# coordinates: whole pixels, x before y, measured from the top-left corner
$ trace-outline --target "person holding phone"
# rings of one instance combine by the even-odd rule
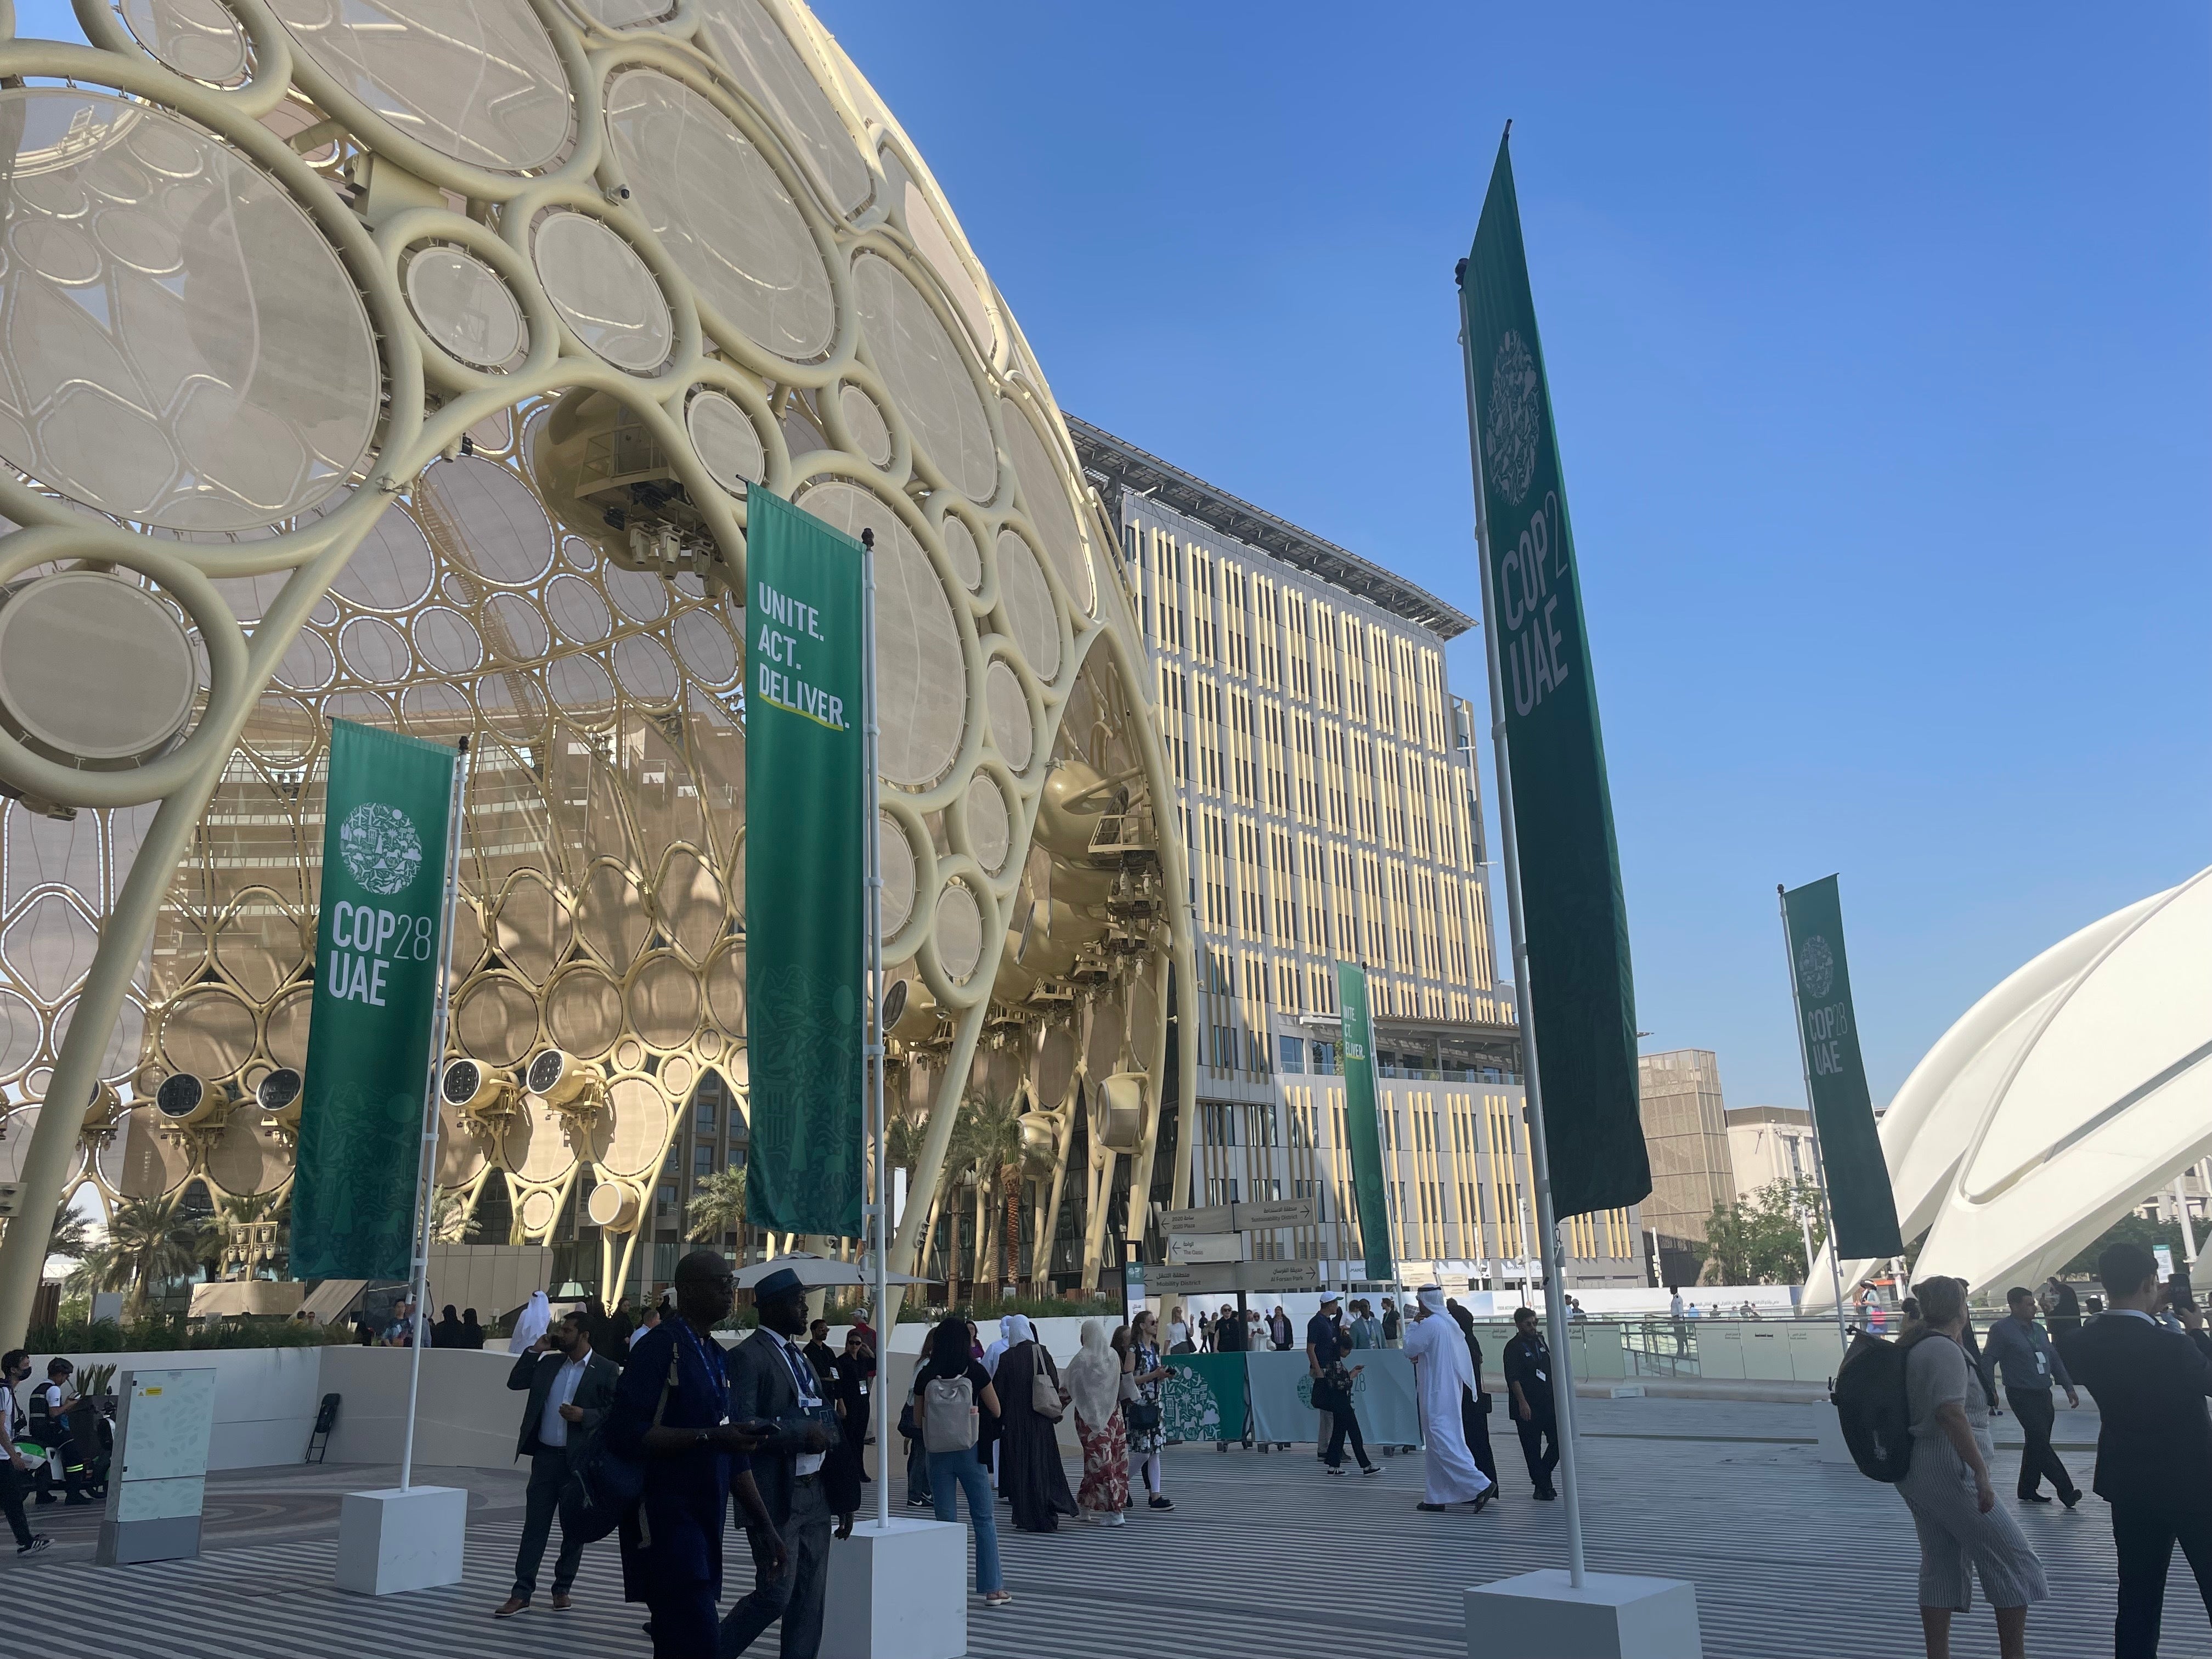
[[[1162,1396],[1163,1384],[1178,1374],[1177,1368],[1164,1364],[1159,1349],[1156,1318],[1148,1310],[1139,1312],[1129,1328],[1130,1380],[1135,1396],[1124,1409],[1132,1487],[1141,1478],[1151,1510],[1172,1510],[1176,1505],[1164,1494],[1162,1450],[1165,1442]]]

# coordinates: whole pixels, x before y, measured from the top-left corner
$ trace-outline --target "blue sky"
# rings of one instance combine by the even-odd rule
[[[1508,116],[1596,660],[1647,1046],[1716,1048],[1731,1103],[1802,1100],[1773,888],[1840,871],[1871,1086],[1881,1103],[1950,1022],[2014,966],[2068,933],[2211,861],[2207,832],[2212,320],[2212,13],[2177,3],[2095,16],[2052,7],[1693,8],[943,5],[819,0],[818,9],[927,155],[1066,408],[1479,611],[1452,267],[1471,238],[1499,129]],[[1451,657],[1455,686],[1482,698],[1481,649],[1473,635]]]
[[[1648,1047],[1714,1048],[1732,1103],[1801,1099],[1773,888],[1840,870],[1870,1079],[1880,1103],[1957,1014],[2035,951],[2208,862],[2212,388],[2212,12],[2174,3],[2095,14],[2048,6],[1872,9],[1061,4],[819,0],[818,10],[915,137],[1068,409],[1479,611],[1451,266],[1471,237],[1500,125],[1514,117],[1516,171],[1593,636]],[[1452,653],[1455,686],[1482,699],[1481,647],[1473,635]],[[76,33],[64,6],[29,0],[22,32]]]

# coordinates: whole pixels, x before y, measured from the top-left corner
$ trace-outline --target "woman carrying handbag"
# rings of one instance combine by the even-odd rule
[[[1058,1516],[1074,1516],[1079,1511],[1061,1462],[1055,1431],[1069,1397],[1060,1385],[1057,1369],[1025,1316],[1009,1316],[1009,1346],[1000,1360],[994,1379],[1003,1413],[1000,1423],[1000,1486],[1012,1506],[1014,1526],[1026,1532],[1057,1531]]]

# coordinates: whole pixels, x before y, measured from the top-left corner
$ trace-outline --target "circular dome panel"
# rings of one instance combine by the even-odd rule
[[[1012,824],[1006,797],[996,779],[988,773],[981,773],[971,781],[966,796],[965,807],[970,851],[987,871],[997,875],[1003,868],[1012,840]]]
[[[798,501],[805,510],[857,538],[864,527],[877,531],[877,696],[879,726],[878,757],[882,775],[894,783],[927,787],[943,775],[957,754],[964,725],[966,678],[958,630],[943,583],[918,543],[893,509],[855,485],[836,481],[803,491]]]
[[[410,256],[404,270],[404,288],[411,312],[426,333],[447,354],[470,367],[493,372],[511,368],[527,343],[527,330],[522,307],[491,265],[468,252],[447,244],[423,247]]]
[[[589,214],[559,210],[545,216],[535,227],[532,239],[533,256],[541,281],[559,314],[586,348],[617,368],[636,374],[651,374],[666,362],[674,341],[674,325],[665,295],[643,258],[609,226]]]
[[[994,742],[1006,763],[1018,772],[1027,767],[1034,747],[1034,726],[1030,706],[1018,676],[1003,662],[993,662],[986,676],[986,697]]]
[[[878,823],[878,861],[882,878],[880,923],[882,935],[887,939],[902,927],[912,912],[916,889],[916,862],[911,844],[900,823],[886,813],[879,813]]]
[[[723,489],[732,495],[743,495],[739,484],[761,482],[765,473],[765,449],[757,430],[740,406],[725,393],[703,390],[691,398],[685,410],[685,425],[701,461]]]
[[[330,495],[367,458],[379,411],[380,370],[368,317],[355,286],[319,228],[272,180],[202,131],[172,115],[101,94],[42,87],[0,90],[0,129],[14,135],[12,156],[0,185],[0,455],[26,474],[101,511],[162,528],[221,532],[255,530],[310,508]]]
[[[182,76],[221,88],[236,87],[248,78],[251,68],[247,38],[236,19],[219,0],[121,0],[117,9],[129,30],[150,55]]]
[[[854,290],[869,354],[925,454],[972,501],[988,501],[996,492],[998,475],[994,446],[983,400],[951,334],[915,285],[890,262],[875,254],[864,254],[854,262]]]
[[[758,0],[706,0],[707,38],[719,48],[744,89],[776,119],[783,132],[794,141],[817,186],[836,209],[848,215],[866,203],[873,191],[872,179],[850,133],[799,52]]]
[[[955,881],[945,887],[938,902],[935,917],[935,939],[940,962],[947,974],[956,981],[963,981],[973,975],[981,959],[982,939],[981,912],[976,896],[966,885]]]
[[[1008,451],[1029,516],[1075,604],[1085,612],[1095,611],[1095,588],[1087,548],[1079,529],[1061,470],[1030,421],[1017,406],[1002,404]]]
[[[1000,596],[1011,630],[1030,665],[1042,681],[1051,682],[1058,674],[1061,652],[1058,617],[1050,588],[1036,556],[1024,539],[1012,531],[1001,531],[996,544]]]
[[[561,58],[527,0],[475,0],[464,6],[449,0],[273,0],[272,8],[306,56],[354,98],[398,131],[452,159],[494,172],[524,173],[552,165],[568,148],[573,130],[573,102]]]
[[[703,94],[654,70],[632,69],[618,74],[606,89],[606,120],[612,148],[633,191],[633,204],[708,306],[757,344],[781,357],[803,362],[818,356],[830,343],[836,318],[829,276],[805,221],[782,181],[749,139]]]
[[[105,767],[125,767],[158,752],[181,730],[189,714],[198,680],[191,643],[170,611],[143,588],[107,574],[70,569],[33,579],[0,605],[0,715],[16,733],[58,759]]]
[[[890,433],[882,414],[872,399],[857,386],[847,386],[839,390],[839,409],[859,453],[878,468],[889,465],[893,447]]]

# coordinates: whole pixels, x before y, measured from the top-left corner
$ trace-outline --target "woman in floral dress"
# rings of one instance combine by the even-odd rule
[[[1081,1329],[1081,1352],[1066,1367],[1065,1380],[1071,1395],[1084,1462],[1082,1480],[1075,1498],[1079,1517],[1086,1522],[1120,1526],[1128,1504],[1127,1451],[1121,1401],[1122,1367],[1103,1319],[1091,1319]]]
[[[1162,1384],[1176,1374],[1175,1369],[1162,1363],[1155,1316],[1148,1310],[1138,1314],[1131,1328],[1130,1377],[1135,1397],[1123,1413],[1128,1423],[1127,1435],[1131,1481],[1141,1474],[1151,1510],[1167,1510],[1175,1507],[1162,1492],[1164,1438],[1161,1407]]]

